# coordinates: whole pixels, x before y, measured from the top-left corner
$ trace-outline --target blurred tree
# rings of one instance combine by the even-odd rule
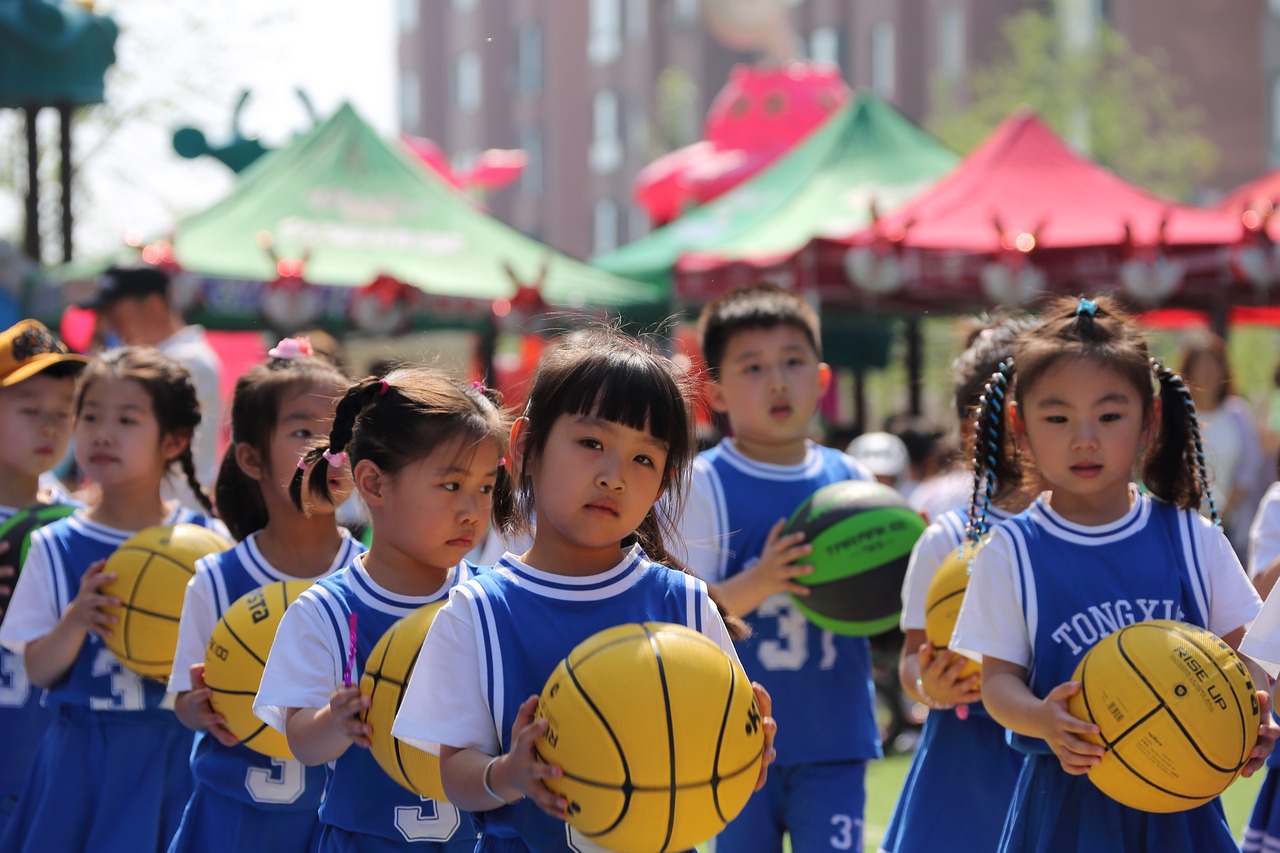
[[[691,73],[679,67],[672,66],[661,70],[655,83],[652,99],[652,112],[653,118],[650,130],[650,160],[660,156],[697,141],[701,136],[701,126],[698,111],[698,87]]]
[[[1185,83],[1171,71],[1163,55],[1141,55],[1104,22],[1099,22],[1089,46],[1070,46],[1056,17],[1036,10],[1025,10],[1007,19],[1002,27],[1003,55],[968,75],[968,99],[958,98],[946,81],[935,83],[933,102],[936,106],[928,129],[959,151],[968,152],[1015,109],[1029,105],[1077,148],[1129,181],[1176,198],[1188,198],[1212,170],[1218,156],[1215,146],[1198,132],[1204,121],[1201,112],[1184,101]]]

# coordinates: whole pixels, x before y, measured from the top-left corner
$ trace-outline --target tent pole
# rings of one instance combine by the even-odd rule
[[[908,377],[909,405],[909,413],[913,416],[920,416],[922,409],[923,337],[919,317],[911,317],[906,320],[904,330],[906,346],[906,365]]]
[[[71,261],[73,253],[72,233],[73,229],[72,202],[72,144],[71,133],[72,105],[63,101],[57,108],[60,119],[60,164],[62,260],[64,264]]]
[[[1226,300],[1218,300],[1213,303],[1208,313],[1212,332],[1225,341],[1228,336],[1230,306]]]
[[[38,171],[39,159],[37,125],[37,119],[40,107],[36,105],[29,105],[24,108],[27,155],[28,186],[25,201],[25,224],[23,249],[26,255],[37,264],[41,262],[40,230],[39,223],[39,180]]]
[[[854,398],[854,422],[853,427],[855,435],[860,435],[866,431],[868,420],[865,377],[865,371],[861,368],[855,368],[853,375],[854,384],[853,388]]]

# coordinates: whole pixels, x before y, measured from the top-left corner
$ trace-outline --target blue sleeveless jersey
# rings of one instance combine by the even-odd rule
[[[65,678],[46,693],[46,703],[54,708],[65,705],[83,707],[100,712],[126,712],[152,714],[158,723],[182,726],[170,709],[161,707],[166,695],[165,684],[138,676],[121,663],[96,634],[89,633]],[[39,551],[50,567],[58,614],[62,614],[79,591],[81,578],[92,563],[108,558],[133,532],[116,530],[91,522],[77,514],[52,523],[34,532],[31,538],[31,553]],[[180,506],[165,520],[165,524],[190,523],[225,532],[221,523]]]
[[[226,747],[205,732],[197,732],[191,758],[191,768],[195,779],[224,795],[249,804],[261,811],[317,811],[321,801],[327,773],[323,766],[307,767],[296,761],[269,757],[241,745]],[[263,586],[281,581],[304,580],[280,572],[264,561],[248,541],[243,541],[231,550],[202,559],[199,570],[209,572],[215,594],[215,619],[220,619],[230,605],[246,594]],[[357,555],[366,551],[364,545],[352,538],[346,538],[335,564],[346,565]]]
[[[1210,576],[1200,557],[1195,529],[1201,522],[1195,514],[1139,494],[1137,511],[1102,531],[1066,527],[1046,510],[1042,499],[996,529],[1012,542],[1019,594],[1033,649],[1027,681],[1034,695],[1043,697],[1054,687],[1069,680],[1082,656],[1102,638],[1127,624],[1153,619],[1175,619],[1206,627]],[[1001,840],[1000,853],[1119,853],[1131,850],[1157,850],[1167,853],[1222,853],[1238,850],[1219,799],[1186,811],[1155,815],[1123,806],[1100,792],[1085,776],[1068,776],[1042,740],[1018,735],[1010,743],[1026,754]]]
[[[837,635],[814,626],[785,594],[775,594],[744,618],[752,628],[752,635],[737,648],[748,677],[761,683],[772,697],[774,717],[782,723],[776,745],[778,763],[785,765],[868,759],[880,757],[880,741],[874,713],[874,696],[868,640]],[[697,464],[710,470],[723,529],[729,534],[723,577],[730,578],[757,562],[771,527],[781,518],[790,516],[819,487],[853,478],[855,472],[846,456],[835,449],[814,446],[801,473],[780,475],[776,466],[759,465],[747,459],[724,441],[699,455]]]
[[[706,585],[696,577],[649,561],[637,546],[628,561],[599,576],[591,583],[558,584],[532,575],[507,555],[492,569],[459,589],[459,602],[466,601],[483,636],[482,682],[486,688],[486,699],[504,753],[511,749],[511,727],[521,703],[531,695],[540,694],[549,676],[564,657],[581,642],[600,631],[622,624],[650,621],[683,624],[702,633],[708,600]],[[529,850],[544,853],[571,851],[566,824],[551,818],[525,799],[515,804],[475,814],[484,836],[521,839]]]
[[[409,841],[438,843],[434,849],[470,853],[475,843],[474,825],[469,815],[446,802],[439,802],[411,793],[390,778],[368,750],[352,746],[329,766],[328,782],[319,814],[321,822],[354,833],[370,835],[402,843]],[[425,605],[447,599],[452,587],[471,578],[474,570],[463,562],[455,573],[455,584],[409,603],[391,599],[370,585],[363,575],[349,567],[317,582],[297,600],[306,599],[327,617],[341,649],[349,646],[349,617],[354,612],[357,620],[356,666],[352,676],[356,684],[376,643],[395,622]]]
[[[1042,512],[1043,498],[998,528],[1011,539],[1033,656],[1027,680],[1034,695],[1043,697],[1060,684],[1069,681],[1081,658],[1098,640],[1126,625],[1152,619],[1175,619],[1206,627],[1208,582],[1194,544],[1199,516],[1140,494],[1138,508],[1124,525],[1096,534],[1062,526],[1051,513]],[[1042,754],[1051,752],[1042,740],[1013,733],[1011,744],[1022,751]]]

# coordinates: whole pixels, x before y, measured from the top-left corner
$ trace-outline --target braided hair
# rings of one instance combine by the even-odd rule
[[[974,419],[977,448],[974,455],[974,488],[970,508],[970,536],[980,536],[985,529],[985,515],[993,491],[1003,482],[1022,485],[1034,472],[1024,471],[1009,435],[1007,416],[1009,393],[1020,406],[1026,393],[1054,366],[1066,360],[1087,359],[1117,373],[1135,387],[1146,417],[1154,417],[1159,398],[1159,422],[1153,440],[1139,463],[1139,481],[1152,496],[1185,509],[1198,509],[1204,497],[1215,525],[1220,520],[1208,486],[1206,465],[1194,403],[1183,379],[1152,357],[1139,327],[1107,296],[1094,300],[1061,298],[1050,303],[1037,327],[1020,338],[1013,357],[991,375]]]
[[[193,460],[190,438],[201,420],[200,407],[190,375],[180,364],[150,346],[130,346],[109,350],[91,362],[81,374],[75,400],[75,414],[80,417],[87,390],[98,380],[132,380],[142,386],[150,399],[161,437],[176,435],[186,439],[183,449],[168,465],[178,465],[193,494],[211,516],[215,508],[198,480]]]

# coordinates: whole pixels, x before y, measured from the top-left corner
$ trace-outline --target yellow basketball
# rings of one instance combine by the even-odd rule
[[[442,801],[446,799],[442,785],[438,758],[392,736],[391,730],[402,701],[405,688],[435,615],[443,605],[443,601],[424,606],[393,624],[375,645],[367,660],[360,684],[361,694],[370,698],[370,704],[362,719],[371,726],[371,751],[379,766],[401,786],[419,795]]]
[[[930,585],[926,598],[926,637],[936,652],[948,648],[968,586],[973,555],[981,545],[967,542],[951,552],[942,562]],[[961,671],[961,677],[982,673],[979,661],[970,660]]]
[[[143,529],[126,540],[107,561],[105,572],[116,575],[116,579],[102,588],[103,593],[121,599],[121,606],[102,609],[117,617],[112,635],[103,639],[105,644],[125,666],[142,676],[166,682],[172,668],[186,584],[194,574],[196,561],[205,556],[231,548],[232,544],[216,532],[196,524],[182,523],[171,526],[159,525]]]
[[[1166,813],[1189,809],[1213,800],[1237,777],[1256,741],[1259,724],[1259,705],[1253,683],[1243,663],[1226,643],[1205,629],[1172,620],[1152,620],[1129,625],[1100,640],[1082,659],[1071,679],[1082,682],[1082,689],[1069,700],[1069,711],[1076,717],[1097,723],[1102,734],[1088,738],[1107,747],[1106,755],[1089,771],[1089,777],[1101,791],[1123,804],[1143,811]]]
[[[763,745],[761,714],[745,672],[710,639],[686,627],[661,623],[626,624],[600,632],[581,643],[555,669],[541,693],[537,716],[549,720],[549,728],[535,745],[539,759],[561,766],[565,774],[546,785],[568,801],[568,822],[582,838],[619,853],[662,853],[690,848],[716,835],[746,805],[758,776]]]
[[[261,682],[265,664],[284,611],[304,591],[312,585],[312,580],[294,580],[273,583],[247,593],[228,607],[212,632],[205,658],[205,682],[212,692],[209,704],[225,718],[225,726],[246,747],[271,757],[293,759],[284,735],[255,716],[252,706]]]

